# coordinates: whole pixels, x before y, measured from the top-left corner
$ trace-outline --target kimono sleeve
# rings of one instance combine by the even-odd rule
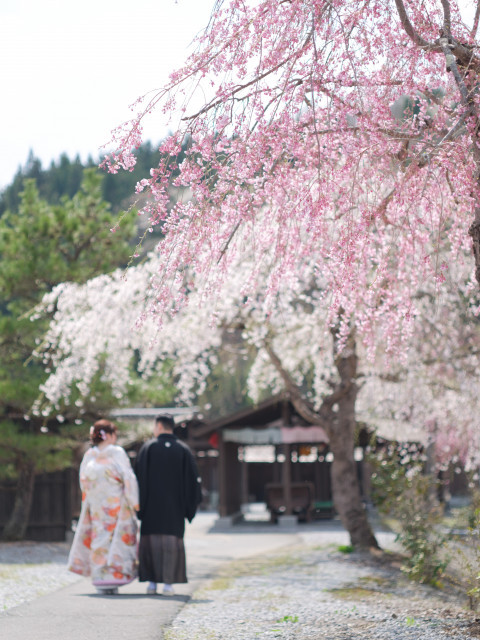
[[[137,479],[139,488],[140,500],[140,504],[137,515],[140,520],[143,520],[144,511],[147,500],[148,488],[148,459],[149,447],[155,441],[151,440],[142,446],[137,456],[135,467],[135,472]]]
[[[139,507],[139,497],[138,484],[129,459],[125,451],[119,446],[117,456],[117,462],[120,469],[124,487],[124,493],[126,501],[133,511],[138,511]]]
[[[186,511],[185,516],[190,523],[192,521],[196,513],[198,506],[202,499],[201,480],[196,462],[194,457],[190,450],[186,450],[186,457],[184,469],[185,505]]]
[[[79,470],[79,480],[80,488],[83,495],[87,490],[87,483],[85,475],[85,470],[88,463],[94,457],[92,449],[87,450],[82,459]]]

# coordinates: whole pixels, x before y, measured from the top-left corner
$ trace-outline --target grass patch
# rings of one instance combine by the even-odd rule
[[[286,615],[277,621],[277,623],[288,623],[286,622],[294,623],[298,622],[299,619],[297,615]]]
[[[371,589],[356,585],[358,586],[354,586],[329,589],[327,591],[336,597],[346,600],[354,600],[374,597],[377,598],[386,594],[380,593],[375,589]]]
[[[359,582],[363,584],[371,584],[376,586],[377,587],[384,587],[389,586],[389,582],[390,582],[387,578],[383,578],[378,576],[364,576],[359,579]]]
[[[231,587],[233,583],[233,579],[226,576],[222,576],[212,580],[203,590],[226,590]]]
[[[274,571],[280,571],[290,567],[308,566],[310,557],[308,550],[302,549],[302,552],[286,553],[261,557],[257,556],[250,558],[234,561],[220,568],[216,576],[207,584],[200,589],[201,592],[216,591],[224,591],[232,587],[235,580],[242,577],[261,576]]]
[[[236,578],[250,576],[258,576],[263,575],[272,571],[279,570],[294,566],[308,566],[309,555],[306,549],[301,556],[298,554],[285,554],[272,556],[248,558],[240,561],[235,561],[220,569],[218,575],[221,577],[231,577]]]

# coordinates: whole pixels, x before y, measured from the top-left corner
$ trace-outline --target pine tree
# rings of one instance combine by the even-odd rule
[[[67,281],[80,282],[127,262],[131,250],[127,241],[133,234],[134,226],[132,221],[126,221],[114,236],[110,230],[116,219],[101,194],[101,178],[94,168],[84,171],[80,190],[70,199],[64,197],[59,204],[50,204],[40,196],[35,180],[29,179],[25,183],[18,211],[6,211],[0,219],[0,388],[0,460],[4,475],[17,478],[17,489],[14,511],[4,530],[5,539],[21,539],[25,533],[30,509],[35,473],[62,468],[69,463],[68,441],[59,437],[60,424],[54,416],[29,416],[31,407],[38,393],[38,388],[47,375],[41,362],[32,360],[31,355],[46,328],[45,318],[32,321],[30,312],[46,292],[59,283]]]

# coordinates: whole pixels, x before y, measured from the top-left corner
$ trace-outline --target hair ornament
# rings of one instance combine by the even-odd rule
[[[106,439],[106,434],[104,430],[102,428],[99,432],[100,435],[103,441],[104,440]]]

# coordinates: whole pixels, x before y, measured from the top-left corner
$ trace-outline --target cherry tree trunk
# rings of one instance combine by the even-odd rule
[[[26,533],[31,507],[33,495],[35,475],[35,466],[27,462],[20,470],[18,478],[13,511],[3,531],[3,539],[8,541],[23,540]]]
[[[366,511],[362,500],[354,453],[356,418],[355,408],[357,395],[357,387],[355,383],[357,371],[357,357],[355,351],[355,341],[353,333],[350,337],[350,346],[343,354],[336,357],[336,364],[344,392],[339,396],[337,404],[338,408],[333,419],[332,427],[329,431],[330,449],[334,457],[331,470],[332,487],[334,504],[344,526],[349,533],[352,546],[359,548],[378,548],[378,544],[369,523]]]
[[[334,457],[331,469],[332,488],[334,505],[346,530],[349,532],[352,546],[356,548],[369,548],[374,547],[378,548],[378,544],[370,526],[365,508],[362,502],[357,471],[357,467],[354,457],[354,421],[351,417],[352,413],[348,406],[339,407],[338,419],[330,436],[330,449]],[[340,405],[346,405],[346,402],[341,402]]]
[[[322,425],[328,433],[330,450],[334,457],[331,472],[333,499],[335,507],[345,528],[349,532],[352,546],[359,548],[378,548],[378,544],[370,526],[365,508],[362,501],[356,463],[354,458],[357,387],[356,383],[357,369],[357,360],[355,338],[355,331],[351,330],[346,343],[339,348],[338,328],[332,328],[332,333],[336,367],[340,378],[331,395],[326,397],[319,412],[315,412],[304,399],[301,392],[284,368],[278,356],[270,344],[266,342],[265,347],[272,363],[280,373],[290,394],[290,398],[299,414],[309,423]]]

